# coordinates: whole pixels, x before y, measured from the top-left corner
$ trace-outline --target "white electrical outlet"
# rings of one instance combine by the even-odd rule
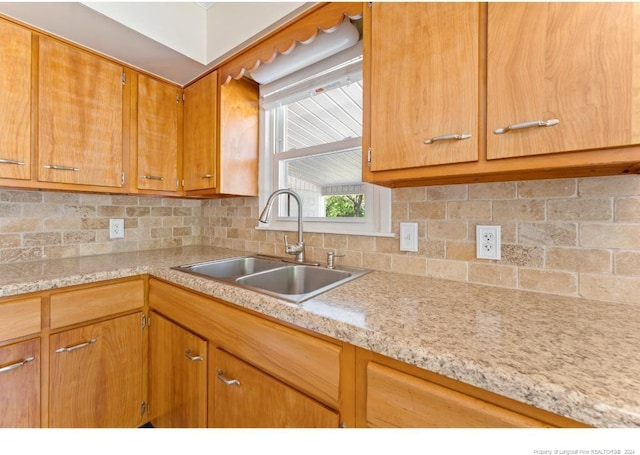
[[[478,225],[476,229],[476,254],[477,258],[498,260],[501,259],[501,226],[496,226]]]
[[[119,238],[124,238],[124,219],[110,219],[110,230],[109,228],[110,239]]]

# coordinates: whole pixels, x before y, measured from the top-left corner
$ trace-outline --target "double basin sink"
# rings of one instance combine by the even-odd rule
[[[252,255],[179,266],[173,269],[199,276],[229,283],[258,292],[266,294],[292,302],[298,303],[320,294],[366,274],[370,270],[342,266],[332,269],[316,264],[311,265],[304,263],[291,262],[281,258],[257,255]]]

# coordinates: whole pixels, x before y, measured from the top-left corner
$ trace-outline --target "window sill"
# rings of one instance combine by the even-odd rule
[[[392,232],[384,233],[386,232],[359,231],[355,230],[351,231],[339,230],[340,229],[323,228],[320,226],[309,226],[307,223],[304,227],[304,233],[311,233],[332,234],[356,236],[366,236],[379,237],[394,238],[398,236]],[[297,227],[285,226],[273,226],[263,224],[255,227],[256,230],[274,231],[293,232],[297,232]]]

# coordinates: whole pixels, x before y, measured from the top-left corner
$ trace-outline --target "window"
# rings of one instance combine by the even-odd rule
[[[390,190],[362,182],[362,63],[361,46],[357,45],[337,55],[277,81],[261,86],[261,140],[262,150],[260,168],[260,207],[263,207],[270,193],[279,188],[292,188],[301,196],[306,232],[349,233],[367,235],[390,235]],[[271,222],[262,228],[282,230],[295,230],[298,206],[289,196],[283,195],[278,198]]]

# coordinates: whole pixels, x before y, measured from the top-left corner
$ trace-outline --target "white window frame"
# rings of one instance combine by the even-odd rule
[[[277,99],[266,102],[264,93],[280,92],[279,97],[287,101],[291,96],[291,91],[285,88],[299,81],[303,81],[302,86],[309,90],[315,84],[309,78],[326,70],[361,53],[361,46],[358,45],[339,54],[272,83],[261,87],[261,95],[259,149],[260,156],[259,165],[259,209],[262,210],[270,194],[274,191],[283,187],[280,181],[280,171],[283,160],[311,155],[323,152],[357,147],[362,145],[362,138],[351,138],[336,143],[319,145],[302,150],[274,153],[277,147],[276,118],[272,109],[279,104]],[[391,189],[363,182],[365,191],[366,211],[365,217],[341,218],[303,217],[305,232],[342,234],[391,237],[395,236],[391,230]],[[274,203],[270,223],[258,223],[257,229],[285,231],[297,231],[297,216],[279,216],[280,211],[278,206],[279,200],[283,200],[286,196],[280,196]],[[336,150],[335,144],[340,144]]]

